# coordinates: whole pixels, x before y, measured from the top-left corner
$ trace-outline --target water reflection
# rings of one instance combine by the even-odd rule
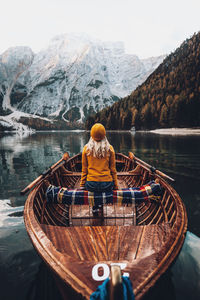
[[[67,151],[71,155],[73,155],[80,152],[87,139],[87,133],[75,132],[66,134],[62,132],[56,132],[52,133],[41,133],[32,135],[22,139],[19,135],[9,136],[5,136],[0,139],[0,155],[1,159],[0,166],[0,181],[1,185],[0,189],[1,199],[8,198],[10,199],[13,206],[20,205],[24,203],[25,198],[19,198],[19,191],[30,182],[50,166],[62,157],[63,153]]]

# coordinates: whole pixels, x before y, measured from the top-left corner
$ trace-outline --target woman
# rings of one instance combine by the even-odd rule
[[[106,131],[103,125],[97,122],[92,128],[90,134],[91,136],[89,142],[84,146],[82,154],[82,171],[81,178],[80,187],[84,188],[89,191],[103,192],[110,191],[114,189],[118,189],[118,185],[116,168],[115,159],[115,153],[113,147],[109,143],[106,137]]]

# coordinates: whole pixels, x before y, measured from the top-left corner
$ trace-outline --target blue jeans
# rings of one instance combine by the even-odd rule
[[[87,190],[93,192],[107,192],[112,191],[114,186],[114,182],[102,182],[90,181],[86,181],[85,188]],[[92,208],[93,216],[98,216],[101,209],[103,213],[103,206],[101,205],[95,204]]]
[[[86,182],[85,186],[86,190],[93,192],[105,192],[112,191],[114,186],[114,182],[113,181],[111,182],[104,182],[90,181],[86,181]]]

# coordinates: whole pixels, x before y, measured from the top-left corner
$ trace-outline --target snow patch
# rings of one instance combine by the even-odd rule
[[[16,131],[20,133],[26,132],[33,133],[34,131],[34,130],[25,125],[22,124],[16,121],[20,120],[19,119],[19,114],[15,112],[14,112],[7,116],[0,116],[0,120],[1,124],[6,124],[6,126],[4,126],[8,129],[11,129],[12,128],[12,131]]]
[[[35,132],[35,130],[21,123],[19,123],[20,118],[22,117],[31,118],[35,118],[47,121],[52,123],[53,121],[47,118],[22,112],[18,111],[15,111],[10,114],[6,116],[0,116],[0,124],[6,129],[10,131],[15,131],[19,133],[24,134],[28,133],[31,134]]]

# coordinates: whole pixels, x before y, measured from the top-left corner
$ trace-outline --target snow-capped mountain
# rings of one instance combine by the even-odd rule
[[[74,121],[83,122],[88,115],[112,104],[119,99],[128,95],[154,71],[163,60],[164,56],[141,60],[135,55],[125,53],[123,42],[104,42],[94,39],[83,34],[66,34],[54,38],[50,43],[49,47],[34,55],[29,47],[22,47],[10,48],[0,56],[0,111],[2,115],[16,110],[26,113],[43,117],[60,119],[66,121],[72,122]]]

